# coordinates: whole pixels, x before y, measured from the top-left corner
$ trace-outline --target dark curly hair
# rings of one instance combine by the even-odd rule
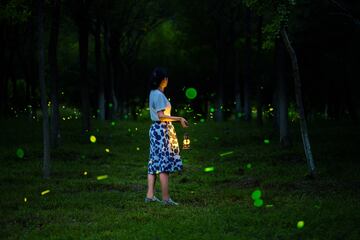
[[[161,67],[156,67],[152,72],[152,73],[149,80],[149,88],[150,90],[154,90],[158,88],[159,87],[161,82],[163,79],[168,77],[168,74],[166,69]]]

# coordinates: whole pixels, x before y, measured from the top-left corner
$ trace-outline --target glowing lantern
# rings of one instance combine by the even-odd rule
[[[183,145],[183,149],[190,149],[190,141],[189,136],[186,132],[184,135]]]

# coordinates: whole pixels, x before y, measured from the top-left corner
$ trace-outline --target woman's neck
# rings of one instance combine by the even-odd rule
[[[158,90],[162,92],[164,92],[164,88],[163,87],[159,87]]]

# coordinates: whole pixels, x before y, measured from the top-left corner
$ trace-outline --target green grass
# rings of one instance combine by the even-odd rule
[[[62,121],[62,140],[60,148],[52,152],[52,177],[48,180],[42,178],[42,144],[40,123],[22,120],[1,121],[0,158],[0,186],[1,196],[0,239],[251,239],[360,239],[359,225],[360,217],[359,145],[360,129],[348,124],[329,122],[313,123],[309,125],[311,141],[319,175],[315,181],[306,177],[307,169],[297,127],[292,128],[294,147],[288,150],[281,150],[270,127],[257,128],[254,124],[228,122],[219,124],[210,122],[193,125],[187,130],[191,140],[191,149],[180,151],[185,166],[183,173],[170,175],[170,196],[182,205],[171,207],[166,207],[156,203],[147,204],[143,202],[146,192],[146,182],[148,154],[148,136],[149,122],[118,122],[112,127],[110,122],[103,123],[94,122],[93,131],[85,136],[81,134],[80,121]],[[260,188],[264,205],[258,208],[253,205],[251,193]],[[180,142],[185,131],[176,123],[177,134]],[[24,149],[24,158],[18,158],[15,151],[20,147]],[[98,141],[94,144],[89,141],[89,135],[95,135]],[[108,174],[108,179],[98,181],[95,177]],[[305,224],[302,229],[297,229],[297,223],[301,219]],[[157,196],[161,198],[160,185],[157,180]],[[214,172],[204,172],[205,167],[214,167]],[[41,196],[41,192],[48,189],[51,193]],[[270,144],[264,144],[264,139],[270,139]],[[105,152],[105,148],[110,148],[110,153]],[[249,162],[252,168],[245,167]],[[219,154],[232,152],[223,156]]]

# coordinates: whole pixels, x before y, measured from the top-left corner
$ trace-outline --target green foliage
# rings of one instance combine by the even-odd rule
[[[62,105],[59,108],[59,110],[60,118],[64,120],[76,119],[80,117],[81,115],[81,114],[78,108]]]
[[[154,62],[154,60],[158,62],[163,65],[167,65],[176,62],[185,62],[186,56],[185,49],[182,49],[182,45],[185,37],[185,35],[176,28],[171,20],[168,20],[159,25],[158,27],[148,34],[143,43],[142,48],[140,52],[140,58],[145,59],[149,62]]]
[[[137,120],[148,121],[150,118],[150,112],[148,106],[144,107],[137,106],[136,109],[136,114],[135,112],[136,118]]]
[[[0,3],[0,21],[6,21],[12,24],[15,24],[22,23],[26,22],[31,14],[31,12],[30,7],[26,4],[29,4],[29,1],[25,0],[11,0],[9,1],[2,1],[2,3]]]
[[[270,49],[274,48],[275,44],[275,39],[280,37],[280,30],[282,26],[286,26],[289,20],[289,16],[291,13],[295,5],[295,0],[268,1],[266,0],[245,0],[244,3],[248,7],[258,15],[265,16],[268,20],[266,24],[263,27],[262,31],[264,35],[264,40],[262,44],[262,49]]]

